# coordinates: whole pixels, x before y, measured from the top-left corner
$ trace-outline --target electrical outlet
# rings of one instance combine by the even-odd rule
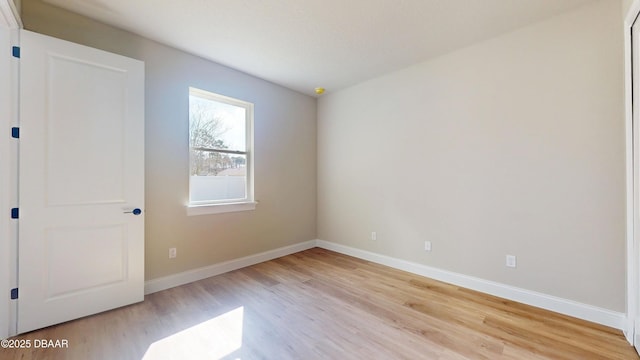
[[[169,251],[169,259],[172,259],[177,257],[177,249],[175,248],[170,248]]]
[[[514,255],[506,255],[506,265],[507,267],[516,268],[516,256]]]
[[[371,232],[371,240],[376,241],[377,239],[377,233],[375,232]]]
[[[432,248],[432,246],[431,241],[425,241],[424,245],[424,249],[425,251],[430,252]]]

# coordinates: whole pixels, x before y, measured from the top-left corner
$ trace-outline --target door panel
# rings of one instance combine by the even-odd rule
[[[124,203],[124,166],[123,158],[125,154],[123,132],[125,128],[126,81],[128,74],[121,69],[108,68],[101,64],[90,64],[51,53],[48,64],[48,88],[46,93],[49,118],[45,119],[47,151],[47,205],[75,205],[96,204],[112,202]],[[91,121],[76,121],[79,119],[91,119]]]
[[[144,64],[139,61],[26,31],[21,31],[20,88],[21,102],[19,258],[19,298],[18,331],[25,332],[143,300],[144,262],[144,212],[137,216],[127,211],[144,206]]]
[[[45,261],[50,271],[48,275],[48,299],[64,296],[74,295],[75,293],[97,288],[125,282],[126,266],[123,255],[126,248],[126,229],[121,225],[79,228],[50,229],[46,232],[45,239],[46,248]],[[100,257],[89,257],[84,254],[98,253]]]

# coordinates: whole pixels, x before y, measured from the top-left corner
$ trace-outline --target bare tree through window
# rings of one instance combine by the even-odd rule
[[[226,133],[229,129],[225,127],[221,117],[217,114],[209,109],[203,104],[196,101],[190,107],[190,135],[191,157],[191,175],[204,176],[212,175],[214,176],[226,169],[232,167],[233,162],[228,154],[215,151],[216,150],[226,150],[228,148],[221,136]]]

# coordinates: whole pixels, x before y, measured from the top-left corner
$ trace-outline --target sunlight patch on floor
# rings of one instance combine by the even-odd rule
[[[157,341],[150,345],[142,360],[183,359],[220,359],[240,349],[242,344],[244,307],[240,307],[226,313]]]

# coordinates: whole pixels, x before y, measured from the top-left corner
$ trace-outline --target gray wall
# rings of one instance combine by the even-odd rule
[[[323,97],[318,106],[318,236],[324,240],[621,312],[625,312],[625,149],[623,105],[623,68],[620,1],[597,1],[579,9],[493,39]],[[505,268],[506,253],[518,256],[517,269]],[[423,250],[425,240],[431,240],[434,248],[429,254]],[[370,231],[377,231],[377,241],[370,240]]]
[[[145,133],[146,217],[146,280],[152,279],[309,240],[316,239],[316,99],[223,66],[51,6],[38,0],[23,0],[22,15],[26,29],[146,61],[146,129]],[[254,211],[187,217],[185,208],[188,198],[188,86],[195,87],[255,103],[255,196],[259,203]],[[169,247],[177,247],[178,257],[172,260],[167,259]]]
[[[633,2],[633,0],[621,0],[622,4],[622,8],[623,20],[624,20],[627,14],[630,9],[631,5]]]

